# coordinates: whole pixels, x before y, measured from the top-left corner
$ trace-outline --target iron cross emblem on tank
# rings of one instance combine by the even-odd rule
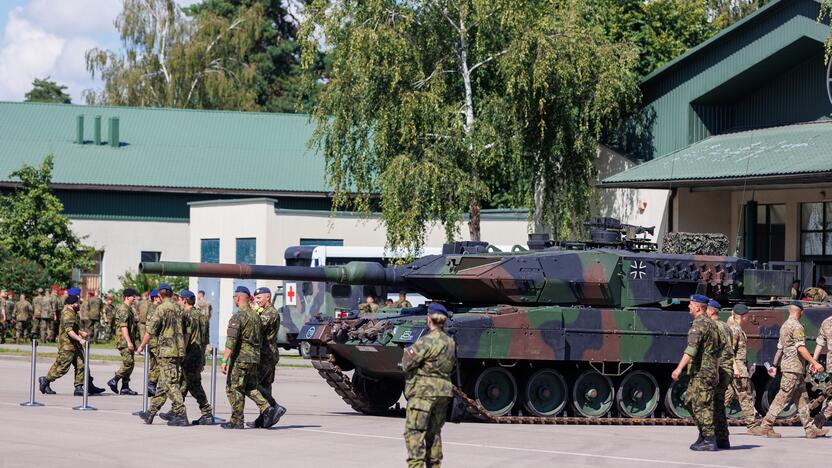
[[[646,276],[647,272],[646,273],[647,267],[644,261],[638,260],[632,260],[630,267],[630,276],[634,279],[642,279]]]

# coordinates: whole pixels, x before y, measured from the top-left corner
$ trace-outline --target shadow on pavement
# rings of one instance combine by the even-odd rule
[[[319,425],[287,425],[285,426],[275,426],[268,429],[268,430],[272,431],[277,430],[298,429],[309,428],[320,428],[323,426]]]

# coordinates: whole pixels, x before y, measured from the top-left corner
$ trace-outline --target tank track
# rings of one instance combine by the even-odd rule
[[[495,415],[484,408],[474,399],[454,385],[453,392],[466,402],[468,414],[477,420],[499,424],[542,424],[565,425],[630,425],[653,426],[693,426],[693,421],[687,418],[632,418],[610,417],[597,418],[581,417],[502,416]],[[356,390],[350,379],[335,362],[333,354],[312,356],[312,364],[319,374],[352,409],[365,414],[387,416],[401,416],[405,413],[400,409],[381,409],[375,406]],[[810,412],[820,406],[827,397],[832,396],[832,387],[808,403]],[[799,423],[799,417],[796,415],[786,419],[777,420],[776,426],[792,426]],[[744,426],[743,421],[730,419],[727,423],[731,426]]]

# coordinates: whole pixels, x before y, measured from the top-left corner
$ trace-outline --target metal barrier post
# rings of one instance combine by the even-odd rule
[[[20,403],[21,406],[45,406],[41,403],[35,401],[35,390],[36,368],[36,356],[37,340],[33,335],[32,340],[31,370],[30,379],[29,400],[25,402]]]
[[[73,407],[74,410],[85,411],[94,411],[98,409],[89,405],[88,406],[89,387],[89,367],[90,369],[89,356],[90,342],[87,340],[84,347],[84,373],[83,394],[82,405]]]
[[[132,413],[133,415],[138,416],[142,412],[146,412],[148,409],[148,401],[149,369],[149,346],[146,346],[143,353],[143,357],[144,361],[143,368],[144,372],[143,385],[142,410]]]
[[[216,391],[217,369],[217,360],[218,352],[217,348],[212,346],[211,357],[211,385],[210,389],[212,414],[216,423],[226,422],[225,420],[216,416]]]

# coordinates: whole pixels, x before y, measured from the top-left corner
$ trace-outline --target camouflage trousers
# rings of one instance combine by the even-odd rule
[[[172,404],[172,412],[177,415],[186,417],[186,409],[184,405],[182,392],[183,378],[181,366],[182,364],[182,358],[174,357],[158,357],[159,378],[157,385],[157,391],[150,404],[149,412],[154,415],[158,413],[167,400],[170,399]]]
[[[84,385],[84,362],[82,349],[79,347],[75,349],[59,349],[56,360],[47,373],[46,378],[49,382],[53,382],[66,374],[72,365],[74,368],[74,386]]]
[[[726,402],[725,397],[727,390],[731,387],[733,376],[732,372],[728,372],[721,369],[718,372],[719,380],[717,384],[713,399],[714,409],[714,421],[715,437],[720,441],[724,441],[729,439],[729,432],[726,411]]]
[[[204,356],[200,355],[186,358],[183,364],[184,383],[182,389],[183,398],[189,393],[197,401],[202,415],[211,415],[213,412],[201,382],[201,374],[204,367]]]
[[[242,424],[244,419],[245,396],[251,399],[258,407],[261,413],[268,409],[270,405],[258,388],[258,364],[248,363],[240,363],[232,362],[230,372],[227,379],[226,392],[232,411],[230,422],[234,424]]]
[[[138,323],[139,334],[140,340],[144,337],[146,330],[146,324],[142,323]]]
[[[749,429],[757,425],[755,418],[756,412],[754,405],[754,398],[751,389],[750,379],[746,377],[735,378],[725,392],[725,403],[726,407],[731,405],[736,398],[739,402],[744,417],[743,420]]]
[[[157,383],[160,377],[159,364],[158,357],[157,356],[158,348],[154,347],[150,347],[148,350],[149,363],[148,380],[149,383]]]
[[[715,387],[711,379],[694,375],[691,379],[685,395],[685,402],[691,414],[691,417],[698,429],[701,436],[707,438],[715,438],[714,408],[714,399]]]
[[[130,379],[135,367],[135,363],[134,352],[130,351],[128,347],[119,348],[122,362],[121,366],[115,372],[115,376],[122,380],[122,388],[129,386]]]
[[[777,417],[789,403],[793,403],[797,405],[799,418],[804,429],[808,429],[813,424],[813,420],[810,417],[808,405],[809,400],[803,374],[787,372],[782,372],[781,377],[779,391],[772,402],[766,415],[762,421],[761,426],[766,427],[772,427]]]
[[[407,463],[409,468],[431,467],[436,468],[440,467],[443,456],[441,438],[441,430],[445,422],[448,407],[451,397],[411,397],[407,403],[404,438],[408,454]]]
[[[263,360],[261,355],[261,361],[258,367],[258,373],[259,379],[258,388],[271,406],[275,406],[276,402],[272,394],[272,388],[275,378],[275,372],[276,362],[271,360]]]
[[[106,321],[102,319],[100,324],[102,339],[106,341],[112,339],[113,329],[111,321]]]
[[[19,344],[21,340],[26,341],[30,338],[29,334],[31,330],[31,321],[27,320],[23,321],[19,320],[15,322],[15,332],[14,336],[15,338],[15,342]]]
[[[817,427],[822,428],[832,417],[832,398],[828,397],[824,403],[823,409],[816,416],[814,422]]]
[[[8,322],[0,322],[0,343],[5,343],[6,339],[7,332]]]
[[[53,322],[51,318],[40,318],[40,336],[41,340],[50,341],[54,341],[53,328]]]
[[[99,319],[90,319],[84,321],[84,328],[87,332],[90,340],[93,342],[97,342],[99,337],[100,330]]]

